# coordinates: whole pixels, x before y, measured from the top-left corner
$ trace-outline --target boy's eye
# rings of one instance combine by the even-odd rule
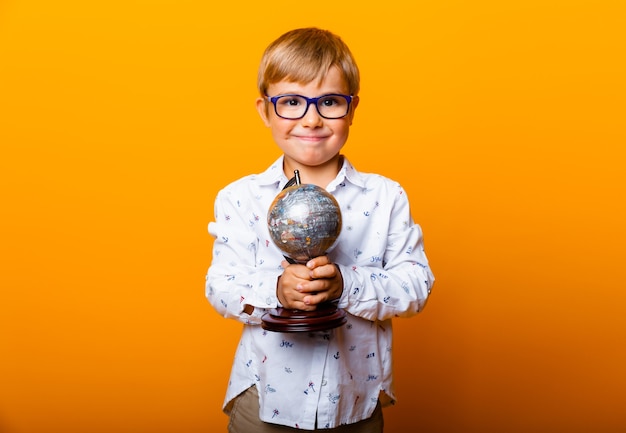
[[[286,106],[295,107],[301,105],[303,102],[301,98],[288,96],[289,97],[286,97],[280,98],[279,103]]]
[[[331,107],[339,104],[340,102],[339,98],[335,96],[329,96],[320,100],[319,103],[322,106]]]

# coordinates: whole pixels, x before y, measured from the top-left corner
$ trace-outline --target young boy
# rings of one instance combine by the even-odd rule
[[[359,71],[350,51],[339,37],[325,30],[305,28],[288,32],[269,45],[262,58],[258,78],[260,96],[256,102],[257,110],[283,155],[263,173],[247,176],[232,183],[219,192],[215,202],[215,222],[209,223],[209,233],[215,237],[212,262],[207,274],[206,295],[213,307],[222,315],[245,323],[225,396],[224,411],[230,415],[229,431],[242,433],[321,429],[332,432],[382,432],[383,421],[381,408],[395,401],[392,376],[392,317],[411,317],[423,309],[434,281],[424,250],[421,228],[412,221],[406,193],[396,182],[379,175],[358,172],[340,152],[346,141],[359,99]],[[333,195],[341,206],[342,231],[335,246],[326,255],[314,258],[305,264],[289,264],[270,239],[266,218],[271,202],[298,169],[302,183],[319,185]],[[308,311],[327,301],[334,301],[346,312],[347,324],[326,331],[285,333],[266,331],[261,325],[263,315],[279,307]]]

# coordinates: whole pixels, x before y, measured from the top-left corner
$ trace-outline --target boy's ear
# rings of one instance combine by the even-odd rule
[[[356,109],[358,105],[360,99],[359,96],[354,96],[352,100],[352,105],[353,109]]]
[[[259,114],[266,127],[270,126],[268,115],[267,104],[265,99],[260,97],[256,100],[256,107]]]
[[[352,100],[350,111],[350,125],[352,125],[352,123],[354,116],[355,111],[358,105],[360,99],[359,96],[354,96]]]

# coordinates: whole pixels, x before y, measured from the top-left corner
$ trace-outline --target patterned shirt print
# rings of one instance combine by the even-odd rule
[[[213,256],[206,278],[206,296],[216,311],[224,317],[240,321],[245,325],[236,352],[223,407],[227,412],[233,399],[250,386],[257,386],[260,398],[260,417],[264,421],[302,429],[331,428],[369,418],[379,399],[385,407],[395,401],[392,376],[392,317],[412,317],[424,308],[434,281],[424,250],[421,227],[413,222],[406,193],[399,184],[383,176],[357,172],[345,157],[339,174],[326,188],[337,200],[342,210],[342,231],[335,246],[328,253],[330,260],[339,266],[344,282],[344,290],[338,305],[347,312],[347,324],[331,330],[309,333],[283,333],[266,331],[261,326],[262,315],[280,306],[276,296],[276,284],[281,272],[282,253],[270,240],[266,219],[270,204],[288,180],[282,169],[282,156],[263,173],[244,177],[230,184],[219,192],[215,201],[215,221],[209,223],[209,233],[214,237]],[[251,316],[243,312],[245,304],[255,306]]]

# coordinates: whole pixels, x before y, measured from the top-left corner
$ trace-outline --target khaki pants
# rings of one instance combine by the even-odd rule
[[[285,426],[263,422],[259,417],[258,390],[253,386],[236,398],[230,413],[230,421],[228,427],[228,433],[280,433],[302,431],[297,429]],[[378,404],[371,418],[352,424],[345,425],[331,429],[317,429],[320,431],[331,433],[383,433],[383,418],[381,406]]]

